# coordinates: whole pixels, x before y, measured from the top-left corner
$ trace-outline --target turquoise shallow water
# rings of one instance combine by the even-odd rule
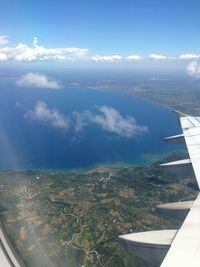
[[[84,168],[97,165],[122,163],[127,164],[146,164],[150,163],[166,154],[176,150],[183,150],[182,146],[169,145],[162,141],[165,136],[179,133],[180,129],[176,115],[171,110],[158,104],[153,103],[120,93],[104,92],[88,89],[77,89],[73,88],[69,89],[56,90],[25,88],[17,87],[14,79],[5,79],[0,79],[0,159],[0,169],[57,169],[61,170],[70,169]],[[121,136],[115,132],[109,132],[99,124],[88,121],[84,128],[79,132],[75,132],[75,120],[74,111],[84,115],[87,110],[91,114],[102,115],[99,108],[103,106],[115,109],[124,120],[127,116],[135,118],[137,125],[147,127],[149,130],[138,136],[134,136],[130,138]],[[32,110],[33,111],[38,101],[44,102],[49,110],[56,110],[63,116],[70,118],[70,126],[67,130],[59,128],[53,127],[49,121],[45,123],[41,120],[32,120],[25,115]]]

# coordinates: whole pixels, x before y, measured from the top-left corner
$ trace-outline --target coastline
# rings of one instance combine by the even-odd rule
[[[145,154],[141,155],[139,159],[135,161],[131,162],[120,161],[111,163],[101,162],[103,163],[98,163],[84,167],[80,168],[64,168],[66,169],[57,168],[51,169],[53,168],[34,168],[14,169],[0,169],[0,172],[23,172],[44,173],[72,173],[77,174],[81,173],[90,174],[95,172],[100,173],[113,169],[127,168],[142,167],[147,167],[153,165],[157,162],[163,161],[166,158],[172,156],[176,154],[184,155],[186,151],[186,150],[182,149],[184,150],[178,150],[180,151],[175,150],[168,153],[158,154]]]

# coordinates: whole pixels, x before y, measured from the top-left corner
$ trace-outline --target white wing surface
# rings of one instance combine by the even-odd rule
[[[200,189],[200,117],[192,117],[188,116],[186,117],[182,117],[180,118],[180,122],[182,127],[185,140],[190,157],[193,168],[197,181],[199,187]]]
[[[182,226],[177,233],[165,258],[160,267],[200,267],[200,192],[196,199],[193,203],[189,212]],[[200,189],[200,117],[182,116],[184,117],[180,117],[180,121],[183,131],[183,133],[189,154],[191,163],[194,171],[198,186]]]
[[[177,233],[165,258],[160,267],[199,267],[200,265],[200,193],[197,198],[194,202],[189,213],[188,214],[182,226]]]

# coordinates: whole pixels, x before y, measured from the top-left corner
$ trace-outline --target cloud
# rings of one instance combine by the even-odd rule
[[[4,61],[8,60],[8,56],[7,58],[6,54],[0,52],[0,61]],[[1,49],[0,48],[0,50],[1,50]]]
[[[96,62],[118,62],[124,60],[124,59],[130,61],[139,61],[143,59],[140,55],[130,55],[124,58],[123,57],[119,55],[115,55],[105,56],[96,55],[97,56],[93,56],[91,59]]]
[[[38,37],[34,37],[33,42],[33,44],[36,48],[38,45]]]
[[[26,73],[28,74],[24,75],[17,80],[17,85],[23,87],[32,87],[43,88],[54,89],[58,89],[62,88],[62,85],[57,81],[53,79],[50,79],[45,75],[38,73]]]
[[[0,59],[1,61],[12,60],[28,62],[35,61],[39,61],[60,60],[64,61],[69,60],[74,60],[87,54],[88,50],[89,49],[73,47],[63,48],[46,48],[38,44],[38,39],[36,36],[33,41],[33,47],[29,47],[28,45],[21,43],[19,43],[16,47],[12,48],[10,47],[6,47],[0,48]]]
[[[101,56],[97,55],[95,57],[94,55],[91,59],[96,62],[117,62],[122,60],[122,56],[118,55],[105,56]]]
[[[74,110],[73,115],[75,119],[75,131],[78,132],[83,131],[81,130],[91,122],[92,114],[90,110],[88,110],[81,112],[75,111]]]
[[[139,55],[130,55],[126,57],[126,60],[131,61],[141,61],[143,58]]]
[[[149,129],[145,126],[141,126],[137,124],[135,118],[129,115],[125,117],[122,116],[117,110],[112,107],[104,106],[100,106],[102,107],[98,107],[98,114],[90,111],[90,110],[85,111],[81,113],[77,112],[74,112],[74,116],[76,117],[76,131],[81,131],[87,124],[92,123],[96,124],[97,125],[104,130],[118,135],[118,136],[123,137],[130,138],[144,133]]]
[[[46,124],[51,126],[54,128],[66,130],[69,128],[69,118],[61,114],[58,110],[54,109],[50,109],[46,103],[42,101],[39,101],[36,105],[34,109],[29,111],[25,114],[25,118],[28,119],[35,121],[38,121],[44,124]]]
[[[200,54],[181,54],[179,57],[179,59],[186,59],[184,60],[196,59],[200,58]]]
[[[189,65],[188,64],[186,71],[187,69],[187,73],[191,76],[196,78],[200,78],[200,62],[196,61],[191,62]]]
[[[70,126],[75,130],[75,134],[81,132],[86,126],[90,124],[94,124],[98,126],[103,130],[125,138],[132,138],[136,136],[141,135],[148,131],[148,128],[145,126],[141,126],[137,124],[135,118],[129,115],[125,116],[122,116],[119,111],[113,108],[114,107],[102,106],[98,107],[94,110],[89,109],[82,112],[75,111],[70,115],[66,116],[62,114],[56,109],[50,109],[46,103],[42,101],[38,101],[36,105],[33,110],[29,110],[25,115],[25,119],[33,121],[37,121],[45,125],[49,125],[54,128],[65,130],[68,130]]]
[[[150,54],[149,57],[150,59],[157,60],[163,60],[168,59],[168,57],[164,55],[158,54]]]
[[[0,36],[0,46],[4,45],[8,43],[9,43],[9,41],[7,37],[5,36]]]

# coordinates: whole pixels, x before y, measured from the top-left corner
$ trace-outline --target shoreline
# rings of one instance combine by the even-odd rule
[[[133,162],[125,162],[121,161],[113,163],[99,163],[85,167],[81,168],[74,168],[58,169],[40,168],[36,168],[30,169],[32,168],[16,169],[0,169],[0,173],[7,172],[18,172],[16,173],[24,172],[43,173],[83,173],[88,174],[96,172],[101,173],[107,171],[111,169],[128,168],[147,167],[152,165],[168,157],[179,154],[180,155],[184,155],[186,152],[186,150],[182,150],[178,151],[176,150],[168,153],[158,154],[145,154],[140,157],[144,159],[143,160],[140,164],[137,160]],[[148,160],[149,156],[153,158],[153,160]]]

